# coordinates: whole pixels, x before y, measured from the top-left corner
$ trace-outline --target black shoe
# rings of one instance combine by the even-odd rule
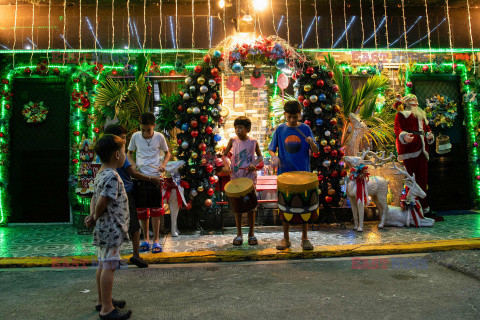
[[[119,310],[115,308],[114,310],[109,313],[105,315],[99,315],[101,320],[125,320],[130,318],[132,313],[132,311],[130,310]]]
[[[134,257],[132,256],[129,260],[131,263],[135,265],[139,268],[147,268],[148,266],[148,265],[143,258],[139,257]]]
[[[436,221],[434,222],[444,221],[444,218],[442,216],[438,215],[437,214],[435,211],[431,211],[427,212],[424,216],[424,217],[433,219]]]
[[[126,304],[126,301],[124,300],[116,300],[112,299],[112,303],[114,307],[120,308],[124,308]],[[101,309],[102,305],[100,304],[95,306],[96,311],[101,311]]]

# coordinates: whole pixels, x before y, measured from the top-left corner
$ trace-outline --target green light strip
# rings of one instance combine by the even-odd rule
[[[202,49],[178,49],[180,50],[172,49],[114,49],[101,49],[96,51],[93,49],[69,49],[65,50],[61,49],[35,49],[34,52],[37,53],[52,53],[56,52],[63,53],[94,53],[123,54],[127,54],[160,53],[166,54],[171,53],[179,53],[192,54],[190,53],[205,54],[210,50]],[[0,50],[1,54],[14,54],[26,53],[31,54],[33,50],[20,49],[22,50]]]
[[[475,125],[473,115],[474,104],[470,102],[465,103],[466,125],[468,131],[467,138],[469,145],[472,146],[476,139],[475,132]],[[479,201],[480,199],[480,181],[476,180],[476,176],[480,175],[480,168],[477,164],[478,158],[478,153],[477,148],[471,146],[471,151],[470,156],[472,173],[474,173],[473,177],[473,184],[476,191],[476,200]],[[463,91],[467,94],[471,92],[471,86],[466,84],[465,82],[468,78],[468,73],[465,64],[461,63],[456,63],[457,67],[455,72],[460,75],[460,79],[462,82],[462,87]],[[405,85],[411,80],[410,79],[412,72],[407,68],[405,75]],[[406,94],[411,93],[412,89],[407,86],[405,88]],[[429,64],[417,63],[413,65],[416,66],[431,65]],[[444,63],[443,66],[452,66],[452,63]]]
[[[431,49],[431,50],[419,48],[417,49],[386,49],[365,48],[361,49],[362,48],[348,49],[337,49],[326,48],[322,49],[301,49],[298,51],[305,52],[322,52],[320,53],[329,52],[409,52],[432,53],[446,53],[451,54],[451,48],[445,48]],[[472,49],[470,48],[454,48],[454,53],[471,53]],[[480,48],[477,48],[472,50],[475,52],[480,52]],[[26,50],[31,51],[32,50]]]

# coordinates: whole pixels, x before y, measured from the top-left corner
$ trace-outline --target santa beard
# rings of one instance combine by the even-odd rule
[[[412,107],[405,110],[411,111],[414,116],[419,119],[425,119],[426,121],[426,114],[423,110],[418,107]]]

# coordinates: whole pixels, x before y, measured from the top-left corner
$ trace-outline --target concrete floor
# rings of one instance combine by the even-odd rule
[[[259,262],[158,265],[145,269],[130,268],[116,272],[113,297],[127,300],[127,307],[133,310],[133,319],[399,319],[480,319],[480,283],[478,279],[442,266],[442,261],[462,261],[466,264],[478,264],[479,251],[461,251],[461,258],[456,251],[417,255],[402,255],[361,258],[369,261],[362,261],[345,258]],[[93,309],[96,301],[95,270],[53,270],[49,268],[32,268],[28,269],[0,269],[0,319],[98,319],[98,315]],[[359,269],[359,265],[375,267],[376,263],[385,269]]]

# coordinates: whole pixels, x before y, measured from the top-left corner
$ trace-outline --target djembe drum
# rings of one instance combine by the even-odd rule
[[[313,173],[300,171],[294,171],[281,174],[277,178],[278,200],[278,207],[280,210],[280,216],[282,220],[290,223],[299,224],[311,222],[318,218],[317,210],[319,206],[318,187],[319,184],[317,175]]]
[[[234,213],[246,213],[251,211],[255,209],[257,205],[257,197],[255,191],[254,185],[252,180],[248,178],[237,178],[227,183],[225,187],[225,193],[228,198],[228,202],[231,210]]]

